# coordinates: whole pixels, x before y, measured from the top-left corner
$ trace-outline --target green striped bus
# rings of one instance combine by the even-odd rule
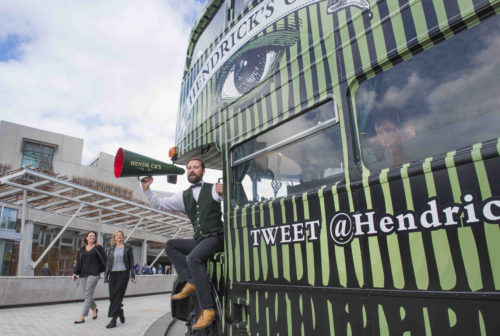
[[[174,162],[182,164],[192,157],[204,157],[208,168],[221,169],[224,181],[225,251],[208,263],[220,304],[217,324],[193,334],[256,335],[500,335],[500,41],[500,0],[216,0],[208,1],[192,29],[184,73],[178,117]],[[189,321],[197,304],[178,302],[171,307],[175,318]]]

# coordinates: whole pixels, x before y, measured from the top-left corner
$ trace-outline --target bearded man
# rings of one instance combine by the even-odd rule
[[[171,300],[181,300],[195,292],[202,312],[192,330],[207,328],[215,319],[215,304],[211,294],[211,286],[206,267],[207,259],[217,252],[223,251],[224,247],[222,213],[220,204],[223,185],[219,183],[213,184],[203,182],[203,176],[205,172],[205,163],[199,158],[190,158],[186,165],[188,181],[192,184],[189,188],[170,197],[160,199],[150,190],[150,186],[153,181],[153,177],[146,177],[141,180],[142,187],[151,206],[159,210],[173,210],[187,213],[193,227],[194,233],[193,239],[171,239],[166,242],[165,251],[178,273],[179,281],[186,283],[180,292],[172,296]]]

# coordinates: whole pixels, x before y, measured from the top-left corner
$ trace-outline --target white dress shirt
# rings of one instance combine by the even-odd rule
[[[185,191],[180,191],[173,195],[169,197],[162,198],[158,198],[154,192],[150,189],[144,192],[148,201],[153,208],[160,210],[171,210],[175,211],[186,212],[183,199],[183,192]],[[212,195],[213,199],[217,202],[221,202],[222,198],[215,190],[216,184],[213,184],[212,189]],[[202,186],[196,186],[192,188],[194,200],[198,201],[199,196]],[[202,185],[205,182],[201,181]]]

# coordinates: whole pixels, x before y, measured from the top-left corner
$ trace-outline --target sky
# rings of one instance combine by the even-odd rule
[[[73,136],[84,139],[82,164],[88,164],[100,151],[114,155],[120,147],[168,162],[168,149],[174,146],[176,120],[181,82],[190,30],[205,0],[108,0],[104,1],[90,0],[83,1],[69,0],[1,0],[0,5],[0,119],[19,124]],[[164,186],[154,183],[158,189],[175,191],[185,185],[167,186],[165,181]],[[186,177],[181,177],[178,182],[183,182]]]

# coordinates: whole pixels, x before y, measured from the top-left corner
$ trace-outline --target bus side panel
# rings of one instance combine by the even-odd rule
[[[466,224],[467,216],[461,216],[465,224],[449,228],[444,227],[445,218],[443,210],[452,204],[474,205],[476,217],[480,218],[488,195],[481,196],[477,166],[484,166],[487,172],[500,165],[500,158],[494,157],[484,161],[462,164],[447,169],[438,163],[420,163],[420,172],[409,177],[393,176],[388,180],[382,175],[368,187],[355,190],[353,194],[366,193],[365,202],[371,201],[371,207],[358,203],[358,208],[350,212],[348,193],[331,188],[323,188],[319,194],[306,194],[279,202],[274,202],[237,210],[233,218],[242,225],[231,230],[232,250],[228,259],[232,286],[228,293],[229,305],[234,313],[231,318],[240,331],[243,320],[252,333],[287,332],[291,334],[301,334],[303,330],[312,331],[329,330],[336,333],[399,334],[408,331],[421,334],[424,330],[439,334],[455,334],[458,330],[473,334],[485,330],[491,335],[500,328],[500,322],[494,314],[500,307],[498,296],[498,272],[495,268],[499,253],[498,224],[480,223]],[[366,232],[344,246],[335,245],[332,234],[334,217],[343,214]],[[416,229],[412,232],[405,231],[386,233],[381,231],[381,221],[383,217],[413,214]],[[454,197],[451,182],[455,170],[463,190],[458,198]],[[492,195],[499,195],[498,182],[488,186]],[[422,220],[436,221],[430,230],[422,226]],[[464,193],[474,195],[474,202],[463,202]],[[369,236],[370,228],[378,232]]]
[[[228,332],[235,334],[242,333],[268,335],[273,334],[296,335],[310,334],[325,335],[400,335],[407,333],[414,335],[477,335],[483,331],[487,335],[496,335],[500,331],[498,323],[494,323],[499,306],[498,302],[491,300],[477,300],[472,307],[468,298],[444,297],[420,297],[408,295],[403,297],[366,291],[356,293],[345,290],[326,290],[296,287],[275,289],[271,286],[258,289],[237,285],[229,294],[235,297],[242,296],[249,298],[244,307],[245,316],[236,323],[228,324]],[[239,308],[241,313],[241,304],[232,303]]]
[[[227,295],[225,299],[227,334],[337,334],[370,335],[403,334],[497,334],[500,330],[500,322],[494,312],[499,312],[500,268],[500,225],[483,220],[485,208],[499,210],[489,201],[500,194],[500,184],[497,177],[500,168],[499,147],[496,143],[471,148],[458,154],[449,153],[400,167],[369,173],[366,181],[346,170],[347,184],[327,185],[318,190],[245,206],[228,207],[226,230],[226,253]],[[271,99],[306,101],[301,93],[309,70],[297,74],[297,64],[290,64],[292,81],[272,93],[265,108],[268,114],[277,113],[275,121],[283,121],[279,107],[288,105]],[[337,71],[337,79],[356,76],[364,68],[360,59],[344,60],[348,53],[341,49],[337,55],[328,54],[329,69]],[[397,62],[409,56],[408,49],[399,57],[395,57],[405,46],[398,41],[388,39],[382,52],[376,45],[378,56],[361,60],[373,64],[376,71],[378,59],[388,64],[388,57]],[[243,107],[235,113],[228,126],[228,138],[241,140],[237,134],[247,137],[250,133],[241,131],[251,124],[242,116]],[[355,36],[352,27],[342,27],[333,33],[344,48]],[[336,101],[344,128],[349,130],[348,101]],[[392,12],[385,1],[378,1],[373,12],[380,17]],[[334,16],[335,23],[354,13],[358,9],[349,9]],[[389,29],[390,19],[372,29],[370,34]],[[262,111],[248,102],[250,109],[255,108],[254,121],[263,120]],[[430,29],[438,29],[437,22],[427,18]],[[455,207],[462,209],[458,217],[449,214]],[[349,151],[346,167],[355,160]],[[424,11],[433,5],[423,2]],[[447,9],[460,7],[447,3]],[[441,1],[434,2],[440,9]],[[457,13],[448,11],[453,18]],[[401,19],[397,14],[394,21]]]

